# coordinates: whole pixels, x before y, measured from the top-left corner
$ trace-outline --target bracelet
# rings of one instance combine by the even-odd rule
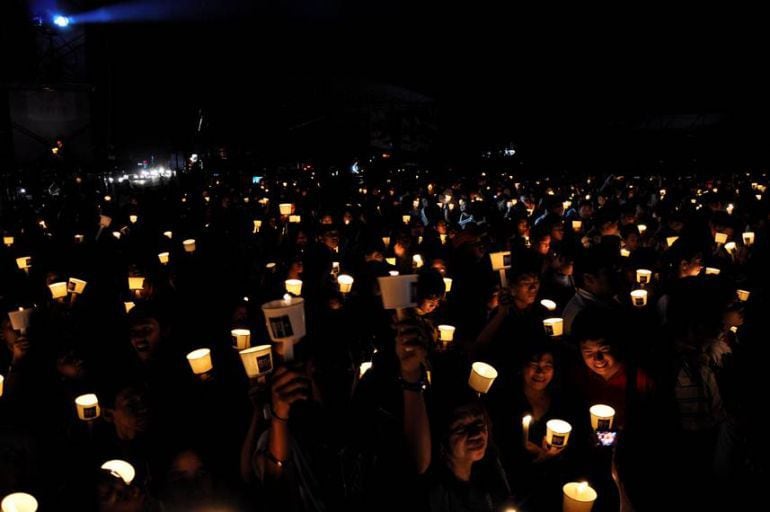
[[[288,422],[288,419],[290,418],[284,418],[275,413],[274,409],[271,404],[270,411],[271,417],[278,420],[282,422]]]

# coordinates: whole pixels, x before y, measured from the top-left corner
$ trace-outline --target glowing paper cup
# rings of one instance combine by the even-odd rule
[[[56,282],[58,283],[53,283],[48,286],[50,290],[53,299],[58,299],[66,297],[67,293],[67,282]]]
[[[19,308],[18,310],[10,311],[8,314],[11,325],[13,330],[24,332],[29,326],[30,318],[34,308]]]
[[[638,224],[637,226],[638,232],[639,230],[640,235],[643,235],[647,229],[647,226],[644,224]]]
[[[339,289],[342,294],[350,293],[354,281],[353,277],[343,274],[338,276],[337,281],[339,285]]]
[[[170,253],[168,252],[162,252],[158,254],[158,258],[161,264],[163,265],[167,265],[169,261]]]
[[[620,252],[621,257],[625,257],[626,258],[630,257],[630,252],[628,249],[622,248],[621,247]]]
[[[259,232],[261,228],[262,222],[261,220],[253,220],[253,233],[257,233]]]
[[[16,262],[19,269],[22,270],[28,270],[31,266],[31,259],[33,259],[29,256],[25,256],[25,257],[16,258]]]
[[[97,396],[94,394],[85,394],[77,397],[75,401],[78,417],[84,421],[90,421],[100,417],[100,409]]]
[[[411,219],[411,216],[409,215],[402,215],[402,222],[405,224],[409,224]]]
[[[3,242],[5,246],[9,247],[13,246],[14,242],[14,237],[12,236],[4,236],[3,238]]]
[[[387,277],[379,277],[378,280],[383,302],[384,309],[397,309],[417,307],[417,275],[412,274]]]
[[[452,288],[452,284],[453,280],[450,278],[443,278],[444,283],[445,287],[445,292],[448,293],[450,292]]]
[[[285,282],[285,287],[286,291],[296,296],[300,296],[302,289],[302,280],[296,279],[286,279]]]
[[[289,218],[289,222],[292,223],[300,223],[301,221],[301,216],[299,215],[290,215]]]
[[[419,254],[414,254],[412,260],[413,260],[413,264],[415,268],[421,268],[424,264],[424,262],[421,255]]]
[[[241,360],[248,377],[253,378],[269,373],[273,370],[273,366],[272,349],[271,345],[262,345],[242,350],[239,353]]]
[[[754,243],[755,236],[754,232],[744,232],[742,235],[742,238],[745,246],[752,246]]]
[[[144,277],[138,276],[133,277],[129,277],[128,280],[129,290],[135,291],[143,289],[144,283]]]
[[[19,492],[7,495],[0,503],[1,512],[36,512],[38,508],[38,503],[34,496],[26,493]]]
[[[677,236],[671,236],[666,238],[666,242],[668,247],[670,247],[677,241],[679,237]]]
[[[173,238],[173,232],[171,231],[164,231],[163,234],[166,238],[171,239]]]
[[[591,418],[591,424],[594,431],[610,431],[611,429],[615,413],[615,409],[610,406],[602,404],[597,404],[590,407],[589,410]]]
[[[563,335],[563,318],[557,317],[551,317],[543,320],[544,329],[547,335],[553,337],[557,337]]]
[[[563,512],[590,512],[594,503],[598,496],[597,492],[585,482],[571,482],[563,485]]]
[[[727,242],[728,236],[726,233],[723,233],[717,232],[714,238],[716,243],[722,245],[720,244],[724,244]]]
[[[556,311],[557,305],[554,301],[548,299],[544,299],[540,301],[540,304],[550,312]]]
[[[396,258],[392,257],[388,257],[390,258],[386,258],[386,263],[390,265],[391,266],[396,266],[397,261]]]
[[[386,248],[388,248],[390,245],[391,240],[390,237],[384,236],[386,237],[382,237],[382,241]]]
[[[636,307],[642,307],[646,306],[648,294],[646,290],[634,290],[630,292],[632,304]]]
[[[272,341],[279,342],[283,342],[289,340],[297,340],[306,335],[305,324],[305,319],[304,300],[300,297],[288,297],[282,300],[276,300],[263,304],[261,308],[265,316],[268,332]]]
[[[74,237],[75,242],[79,244],[83,243],[84,239],[85,238],[83,234],[75,234]]]
[[[445,245],[447,241],[448,235],[446,234],[440,234],[440,240],[442,245]]]
[[[279,210],[281,215],[285,215],[286,216],[291,215],[291,214],[293,210],[293,204],[291,203],[280,203],[279,206]]]
[[[453,341],[454,334],[456,327],[449,325],[439,325],[438,327],[439,333],[439,337],[441,341],[447,343]]]
[[[136,215],[130,215],[129,218],[130,223],[135,224],[138,220],[138,216]]]
[[[86,281],[75,278],[69,278],[67,285],[67,288],[70,293],[78,294],[82,294],[87,284]]]
[[[497,271],[511,267],[511,255],[510,251],[505,251],[501,252],[497,252],[489,254],[493,270]]]
[[[651,281],[652,271],[645,269],[636,269],[636,281],[641,284],[649,284]]]
[[[236,348],[240,350],[248,349],[250,346],[250,330],[246,329],[231,329],[231,335],[233,339],[233,343]]]
[[[722,271],[718,268],[712,267],[705,267],[705,274],[708,275],[719,275]]]
[[[203,374],[213,369],[211,358],[210,349],[206,348],[200,348],[202,349],[197,349],[187,354],[187,359],[194,374]]]
[[[114,476],[121,479],[126,485],[130,485],[134,479],[136,474],[134,467],[129,463],[123,460],[116,459],[110,460],[101,465],[101,469],[108,471]]]
[[[364,374],[372,368],[372,364],[374,364],[370,361],[366,361],[368,362],[363,362],[360,364],[359,371],[359,379],[363,377]]]
[[[194,239],[188,239],[183,241],[183,244],[185,252],[191,253],[195,252],[196,248],[196,240]]]
[[[580,220],[573,220],[572,223],[572,227],[573,231],[578,232],[582,229],[582,221]]]
[[[0,377],[0,397],[2,397],[3,393],[4,382],[4,378],[1,374]]]
[[[124,306],[126,314],[127,314],[135,307],[135,303],[131,301],[125,301],[124,304]]]
[[[489,364],[481,362],[473,362],[468,383],[471,388],[478,393],[484,394],[488,392],[498,375],[497,370]]]
[[[546,441],[549,446],[560,448],[566,447],[572,427],[568,422],[557,419],[547,421],[546,425],[547,429],[546,436]]]
[[[746,290],[738,289],[737,292],[738,299],[743,302],[748,301],[750,294],[750,292]]]

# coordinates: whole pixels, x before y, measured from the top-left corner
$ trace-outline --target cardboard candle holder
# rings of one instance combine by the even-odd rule
[[[362,362],[359,367],[359,380],[363,377],[365,373],[371,369],[373,363],[370,361],[365,361],[367,362]]]
[[[568,422],[558,419],[551,419],[546,424],[547,431],[546,434],[546,442],[548,446],[555,447],[561,449],[567,446],[568,441],[572,428]]]
[[[188,253],[192,253],[195,252],[196,248],[196,240],[194,239],[187,239],[183,241],[184,251]]]
[[[159,260],[162,265],[167,265],[169,261],[170,253],[168,252],[162,252],[158,254],[158,256]]]
[[[385,247],[388,248],[389,248],[391,240],[391,238],[387,236],[383,236],[385,237],[382,237],[382,241]]]
[[[19,269],[28,272],[31,267],[31,260],[32,260],[31,256],[26,256],[22,257],[16,258],[16,262]]]
[[[76,408],[79,419],[86,421],[91,421],[97,419],[100,415],[100,409],[97,396],[94,394],[85,394],[78,396],[75,400]]]
[[[551,317],[543,320],[543,324],[545,332],[548,336],[553,337],[557,337],[562,336],[563,332],[563,318],[559,317]]]
[[[448,343],[452,341],[454,336],[455,331],[455,327],[451,325],[438,325],[439,335],[439,339],[444,343]]]
[[[705,267],[705,275],[719,275],[722,271],[718,268],[712,267]]]
[[[676,236],[670,236],[666,238],[667,247],[671,247],[678,239],[680,237]]]
[[[611,430],[615,414],[615,409],[610,406],[602,404],[597,404],[590,407],[589,410],[591,418],[591,424],[594,431],[601,431],[603,432]]]
[[[286,279],[285,282],[285,288],[287,292],[292,294],[296,296],[300,296],[301,294],[303,284],[302,280],[296,279]]]
[[[17,310],[10,311],[8,314],[12,329],[23,334],[25,333],[29,326],[30,318],[34,309],[32,308],[20,308]]]
[[[573,231],[576,232],[580,232],[582,228],[582,220],[573,220],[571,223]]]
[[[750,296],[750,291],[739,289],[737,291],[737,295],[738,299],[742,302],[748,301]]]
[[[12,247],[14,243],[14,237],[12,236],[4,236],[3,238],[3,242],[6,247]]]
[[[212,370],[213,368],[210,349],[206,348],[202,348],[191,351],[186,357],[191,368],[194,374],[199,375],[204,374]]]
[[[261,220],[253,220],[253,233],[255,234],[259,232],[260,232],[261,228],[262,222]]]
[[[553,301],[548,299],[544,299],[540,301],[540,303],[544,308],[550,312],[554,312],[557,308],[557,304]]]
[[[166,238],[171,239],[173,238],[173,232],[171,231],[164,231],[163,234]]]
[[[402,275],[384,277],[379,277],[378,280],[383,302],[384,309],[399,309],[417,307],[417,280],[418,276],[414,274]]]
[[[345,274],[338,275],[337,281],[339,286],[340,293],[345,294],[350,293],[354,281],[353,277]]]
[[[502,252],[489,253],[493,271],[497,271],[510,268],[512,263],[510,251],[502,251]]]
[[[87,284],[87,282],[83,280],[70,277],[67,283],[67,288],[68,292],[79,295],[83,293]]]
[[[726,233],[716,232],[714,238],[715,242],[719,245],[725,244],[727,242],[728,236]]]
[[[255,378],[270,373],[274,369],[272,351],[272,346],[268,344],[257,346],[238,351],[246,373],[249,378]]]
[[[590,512],[594,503],[598,496],[597,492],[585,482],[569,482],[563,486],[563,512]]]
[[[7,495],[0,503],[0,509],[4,512],[36,512],[38,508],[38,503],[35,497],[29,494],[21,492],[18,492]]]
[[[750,247],[754,244],[755,236],[754,232],[744,232],[743,234],[742,232],[742,237],[744,244],[745,245]]]
[[[646,306],[648,294],[646,290],[634,290],[630,292],[631,299],[633,306],[638,307],[642,307]]]
[[[231,335],[233,339],[233,344],[237,349],[242,350],[248,349],[250,346],[250,330],[246,329],[231,329]]]
[[[136,224],[138,221],[138,216],[136,215],[130,215],[129,218],[130,223],[132,224]]]
[[[125,460],[113,459],[102,464],[101,469],[108,471],[114,476],[121,479],[126,485],[130,485],[135,478],[136,472],[133,466]]]
[[[647,269],[636,269],[636,279],[637,283],[642,284],[650,284],[652,276],[652,271]]]
[[[443,279],[445,287],[445,292],[448,293],[451,291],[453,282],[452,278],[445,278],[447,277],[443,278]]]
[[[54,300],[61,299],[67,296],[67,282],[61,281],[63,282],[58,282],[48,285],[51,295]]]
[[[280,203],[279,206],[279,211],[281,215],[287,216],[291,215],[294,208],[294,205],[291,203]]]
[[[481,362],[473,362],[468,383],[473,390],[480,394],[485,394],[488,392],[498,375],[497,370],[489,364]]]

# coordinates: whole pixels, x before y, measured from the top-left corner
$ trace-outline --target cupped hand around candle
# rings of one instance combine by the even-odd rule
[[[309,378],[303,373],[296,371],[287,369],[286,367],[280,367],[274,372],[271,390],[271,394],[273,410],[275,414],[282,418],[288,418],[292,404],[300,400],[307,400],[311,395],[311,383]]]
[[[400,369],[401,377],[410,382],[415,382],[420,379],[422,370],[421,366],[426,363],[429,343],[431,336],[421,324],[413,321],[400,322],[396,326],[396,353],[400,363]]]
[[[542,463],[560,455],[565,450],[550,445],[549,447],[544,436],[541,447],[531,441],[527,441],[525,448],[531,454],[535,456],[533,460],[534,463]]]

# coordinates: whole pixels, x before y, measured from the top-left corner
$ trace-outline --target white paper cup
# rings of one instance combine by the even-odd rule
[[[563,485],[563,512],[590,512],[598,496],[597,492],[586,483],[571,482]]]
[[[173,232],[171,231],[164,231],[163,234],[166,238],[171,239],[173,238]]]
[[[572,224],[572,227],[573,231],[578,232],[582,229],[582,221],[580,220],[573,220],[571,224]]]
[[[389,273],[390,276],[397,276],[399,275],[399,271],[395,270],[390,270]]]
[[[158,254],[158,256],[159,260],[162,265],[164,265],[168,264],[169,260],[170,254],[169,252],[162,252]]]
[[[85,236],[82,234],[76,234],[75,236],[74,234],[74,239],[77,244],[80,244],[84,242]]]
[[[236,348],[240,350],[244,350],[250,348],[250,330],[246,329],[231,329],[231,335],[233,339],[233,343]]]
[[[22,270],[26,270],[30,268],[31,266],[31,259],[33,259],[29,256],[24,256],[26,257],[22,257],[16,258],[16,262],[19,269]]]
[[[677,236],[670,236],[666,238],[666,240],[667,246],[670,247],[677,241],[679,237]]]
[[[273,370],[273,364],[272,349],[271,345],[267,344],[241,350],[239,353],[241,360],[248,377],[253,378],[269,373]]]
[[[285,215],[286,216],[291,215],[294,205],[291,203],[280,203],[279,206],[279,211],[281,215]]]
[[[120,239],[122,235],[120,231],[114,231],[113,230],[112,235],[115,239],[120,240]]]
[[[754,232],[745,232],[743,233],[742,234],[742,238],[745,246],[751,246],[754,244],[755,236]]]
[[[196,240],[194,239],[188,239],[183,241],[184,251],[190,253],[195,252],[196,248]]]
[[[731,255],[735,255],[734,254],[736,250],[736,244],[734,241],[730,241],[724,245],[725,250]]]
[[[705,267],[705,275],[719,275],[722,271],[718,268],[712,267]]]
[[[142,290],[144,286],[144,282],[145,278],[141,276],[136,276],[132,277],[128,277],[129,290],[135,291],[138,290]]]
[[[2,502],[0,502],[0,507],[3,512],[36,512],[38,508],[38,501],[31,495],[26,493],[18,492],[10,494],[3,498]]]
[[[289,222],[292,223],[300,223],[301,221],[301,216],[299,215],[290,215],[289,218]]]
[[[13,246],[14,242],[14,237],[12,236],[4,236],[3,238],[3,242],[6,247],[10,247]]]
[[[716,243],[719,244],[724,244],[727,242],[728,236],[726,233],[716,232],[714,238]]]
[[[281,300],[276,300],[263,304],[261,308],[264,314],[268,331],[272,341],[279,342],[298,340],[306,335],[305,324],[305,319],[304,300],[300,297],[293,297],[289,296]]]
[[[570,433],[572,429],[571,425],[567,422],[559,419],[551,419],[546,424],[547,429],[546,436],[546,443],[550,446],[558,448],[563,448],[567,446]]]
[[[590,407],[589,410],[591,418],[591,424],[594,431],[610,431],[612,428],[613,421],[615,414],[615,409],[610,406],[602,404],[597,404]]]
[[[67,282],[56,282],[48,285],[50,291],[53,299],[58,299],[66,297],[67,293]]]
[[[135,303],[132,301],[125,301],[124,304],[124,306],[126,314],[127,314],[135,307]]]
[[[9,319],[13,330],[20,331],[25,331],[29,326],[30,318],[34,308],[20,308],[17,310],[13,310],[8,313]]]
[[[636,269],[636,279],[637,283],[644,284],[650,284],[652,276],[652,271],[647,269]]]
[[[260,220],[253,220],[253,232],[254,234],[258,233],[261,229],[262,221]]]
[[[411,219],[411,216],[409,215],[402,215],[402,222],[405,224],[409,224]]]
[[[416,254],[412,257],[414,269],[415,268],[421,268],[424,264],[423,258],[420,254]]]
[[[397,261],[395,257],[390,257],[386,258],[386,263],[390,265],[391,266],[396,266]]]
[[[498,375],[497,370],[489,364],[481,362],[473,362],[468,383],[471,388],[478,393],[484,394],[488,392]]]
[[[448,235],[446,234],[441,234],[439,235],[442,246],[446,244],[448,237]]]
[[[632,304],[636,307],[642,307],[646,306],[647,302],[648,295],[647,290],[634,290],[630,292]]]
[[[489,254],[493,270],[498,271],[502,269],[506,269],[511,267],[511,255],[510,251],[503,251]]]
[[[647,228],[648,227],[644,224],[639,224],[638,223],[637,228],[639,232],[641,236],[642,235],[646,232]]]
[[[738,288],[737,293],[738,299],[743,302],[748,301],[750,295],[750,291],[739,289]]]
[[[302,289],[302,284],[303,284],[302,280],[296,279],[286,279],[285,282],[285,290],[290,293],[296,296],[300,296]]]
[[[111,217],[104,215],[100,215],[100,218],[99,223],[100,227],[105,228],[109,227],[111,225],[112,219]]]
[[[556,311],[557,305],[554,301],[548,299],[544,299],[540,301],[540,304],[550,312]]]
[[[76,294],[82,294],[87,284],[86,281],[75,278],[69,278],[67,285],[68,292]]]
[[[630,250],[629,250],[625,248],[621,248],[620,251],[621,258],[622,257],[626,258],[630,257]]]
[[[362,362],[359,367],[359,379],[363,377],[364,374],[372,368],[372,364],[374,364],[370,361],[365,361],[367,362]]]
[[[94,394],[85,394],[77,397],[75,401],[78,417],[84,421],[90,421],[100,417],[100,409],[97,396]]]
[[[448,293],[451,291],[453,282],[452,278],[445,278],[447,277],[443,278],[443,279],[445,287],[445,292]]]
[[[378,280],[383,302],[384,309],[397,309],[417,307],[417,275],[412,274],[387,277],[379,277]]]
[[[438,325],[439,334],[439,338],[441,342],[447,343],[452,341],[454,336],[455,331],[456,327],[449,325]]]
[[[382,237],[382,241],[385,247],[387,248],[390,246],[391,238],[387,236],[383,236],[385,237]]]
[[[563,333],[563,318],[559,317],[551,317],[543,320],[543,324],[545,332],[548,336],[555,337],[561,336]]]
[[[338,276],[337,280],[339,287],[340,292],[344,294],[350,293],[354,281],[353,277],[345,274],[342,274]]]
[[[101,467],[101,469],[108,471],[114,476],[121,479],[126,485],[130,485],[135,478],[136,472],[133,466],[125,460],[114,459],[105,462]]]
[[[129,218],[129,220],[131,224],[135,224],[138,220],[138,216],[136,215],[130,215]]]
[[[186,355],[187,359],[194,374],[203,374],[213,369],[210,351],[208,348],[202,348],[200,349],[196,349]]]

